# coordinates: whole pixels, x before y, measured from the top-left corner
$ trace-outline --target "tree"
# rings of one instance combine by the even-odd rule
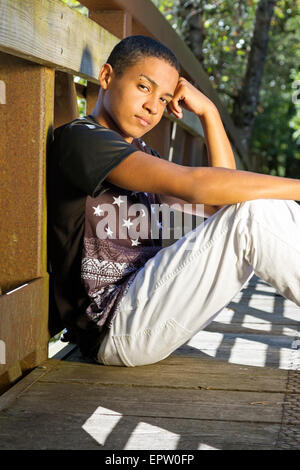
[[[253,169],[274,174],[294,176],[300,175],[300,167],[297,162],[300,157],[298,148],[299,142],[299,103],[291,98],[295,90],[291,87],[297,79],[300,55],[297,45],[299,41],[300,0],[153,0],[156,5],[195,54],[209,77],[236,125],[243,131],[245,141],[253,162]]]
[[[260,0],[256,10],[253,34],[251,40],[250,49],[247,60],[246,70],[240,87],[235,93],[232,116],[235,124],[242,132],[244,146],[248,149],[255,119],[255,114],[259,100],[259,92],[262,80],[264,66],[267,54],[267,49],[269,37],[269,32],[271,21],[274,11],[276,0]]]

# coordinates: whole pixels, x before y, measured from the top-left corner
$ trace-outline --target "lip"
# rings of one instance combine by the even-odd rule
[[[146,127],[152,124],[146,119],[142,117],[136,115],[135,117],[139,120],[140,124],[144,127]]]

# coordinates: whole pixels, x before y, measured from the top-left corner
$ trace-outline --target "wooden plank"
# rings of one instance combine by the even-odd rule
[[[293,336],[289,336],[279,335],[281,336],[258,334],[253,333],[251,334],[239,334],[230,333],[224,334],[217,332],[211,332],[204,330],[198,333],[190,340],[186,343],[196,347],[200,347],[204,349],[215,349],[216,345],[223,343],[225,347],[232,348],[239,338],[241,340],[239,344],[239,349],[247,351],[251,347],[251,343],[255,343],[256,349],[257,350],[261,349],[263,352],[267,346],[268,347],[292,349],[292,344],[294,340]]]
[[[77,414],[65,415],[57,414],[54,409],[50,414],[37,412],[14,414],[10,412],[4,416],[0,414],[0,429],[1,449],[18,450],[59,449],[82,450],[150,450],[195,450],[200,449],[239,450],[269,450],[274,449],[279,430],[280,424],[226,422],[220,421],[168,418],[153,418],[149,420],[143,417],[121,416],[110,409],[97,412],[97,402],[90,414],[84,417]]]
[[[297,435],[300,428],[299,414],[293,412],[292,424],[281,425],[283,407],[290,413],[291,407],[287,408],[286,393],[294,394],[292,403],[298,403],[300,389],[295,380],[286,389],[287,375],[284,371],[239,367],[208,360],[195,361],[185,358],[183,362],[174,357],[160,363],[164,368],[157,368],[159,364],[131,369],[49,360],[43,364],[45,374],[36,377],[14,397],[14,401],[0,413],[0,440],[2,449],[95,449],[112,450],[207,449],[263,449],[270,450],[282,446],[287,449],[293,449],[297,441],[286,438],[287,434]],[[216,377],[217,389],[195,386],[195,376],[202,378],[205,373]],[[233,389],[233,379],[237,376],[240,383],[252,377],[255,387],[252,391]],[[263,376],[268,383],[273,378],[274,390],[261,390]],[[218,387],[223,382],[226,374],[230,387]],[[169,372],[173,369],[177,377],[176,385]],[[146,371],[150,372],[153,380],[147,380]],[[114,379],[109,383],[107,371]],[[281,381],[284,377],[284,387]]]
[[[284,399],[284,394],[280,393],[240,392],[234,391],[190,390],[144,387],[134,387],[128,386],[116,387],[90,384],[64,383],[57,383],[47,382],[47,376],[45,376],[45,383],[38,382],[19,398],[10,409],[16,414],[25,409],[29,412],[49,413],[54,412],[69,415],[73,414],[84,415],[90,414],[95,404],[126,416],[161,417],[171,418],[234,421],[240,422],[249,421],[254,422],[281,423],[281,409]],[[81,400],[84,388],[85,400]]]
[[[49,342],[48,347],[48,358],[59,359],[64,359],[71,354],[75,350],[76,346],[75,344],[69,343],[64,342],[60,340],[56,340],[58,341]]]
[[[103,384],[92,380],[94,374],[101,375],[104,368],[113,370],[115,376],[119,374],[122,368],[93,365],[77,365],[51,360],[45,363],[45,375],[37,376],[27,389],[23,388],[10,406],[0,413],[0,440],[2,449],[111,449],[115,450],[148,449],[248,449],[271,449],[275,447],[280,429],[282,405],[284,400],[284,394],[280,392],[250,392],[196,389],[187,387],[154,386],[143,382],[137,387],[124,384],[118,387]],[[78,382],[78,373],[79,369],[89,373],[84,382]],[[181,372],[175,367],[179,374],[185,377],[186,385],[190,385],[189,371]],[[52,373],[62,371],[60,380],[56,381]],[[143,367],[134,369],[135,374],[139,377]],[[293,432],[298,428],[299,420],[293,422]],[[155,376],[158,372],[154,366],[149,366]],[[255,372],[255,368],[250,368],[248,375]],[[68,376],[73,377],[69,382]]]
[[[37,367],[26,376],[20,381],[7,391],[0,396],[0,412],[6,409],[11,406],[13,402],[29,389],[42,375],[47,374],[56,363],[54,362],[46,362],[48,364]]]
[[[228,333],[257,334],[260,332],[266,335],[274,335],[297,336],[299,328],[299,311],[297,306],[290,309],[285,309],[285,312],[281,313],[277,309],[277,312],[268,312],[267,309],[272,310],[272,305],[264,305],[264,308],[249,307],[247,302],[233,302],[218,315],[214,321],[205,328],[206,331],[211,331]],[[259,305],[260,299],[257,300]]]
[[[291,337],[267,335],[254,335],[209,332],[203,331],[194,336],[190,341],[176,350],[174,354],[178,356],[201,358],[209,356],[233,364],[283,369],[297,369],[298,362],[294,356],[296,352],[291,348],[295,338]]]
[[[89,16],[92,20],[99,24],[105,29],[115,36],[117,36],[120,40],[128,36],[132,35],[132,15],[126,11],[117,10],[113,10],[107,9],[108,10],[97,11],[90,11]]]
[[[285,391],[287,376],[288,371],[232,364],[214,359],[187,357],[173,355],[158,363],[147,366],[140,366],[136,368],[118,367],[113,367],[83,363],[70,363],[66,361],[61,362],[57,368],[53,368],[46,380],[53,382],[107,384],[141,386],[195,389],[231,390],[244,391],[274,392],[281,393]]]
[[[111,50],[119,40],[104,29],[88,18],[59,1],[53,0],[27,0],[23,3],[16,0],[2,0],[0,4],[0,50],[32,61],[87,78],[97,83],[100,66],[104,63]]]
[[[246,315],[240,314],[238,319],[236,314],[233,321],[223,322],[225,321],[215,321],[208,325],[205,329],[205,331],[210,332],[222,333],[227,334],[239,334],[240,336],[244,334],[248,335],[255,334],[259,334],[260,332],[264,332],[264,335],[271,335],[278,336],[282,335],[289,336],[293,337],[293,341],[297,335],[298,337],[298,332],[297,327],[290,326],[290,322],[286,318],[286,323],[282,322],[280,317],[278,315],[277,320],[272,321],[270,328],[268,322],[260,321],[259,320],[255,321],[255,317],[250,317],[250,321],[244,320],[245,316]]]
[[[0,296],[0,338],[5,344],[5,360],[3,364],[0,364],[0,392],[3,390],[20,375],[43,361],[47,358],[49,334],[47,326],[48,322],[48,279],[44,277],[28,283],[21,288],[10,294]],[[15,372],[10,370],[13,366]]]

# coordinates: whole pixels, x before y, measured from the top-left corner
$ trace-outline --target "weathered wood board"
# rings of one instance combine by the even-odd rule
[[[33,384],[20,392],[9,405],[8,401],[0,414],[0,449],[104,449],[108,450],[161,449],[199,450],[204,449],[276,449],[280,432],[287,371],[273,371],[227,365],[215,360],[196,360],[192,358],[169,358],[159,364],[132,369],[50,360],[38,369],[42,375],[37,380],[36,371]],[[244,382],[244,390],[235,389],[236,384]],[[214,379],[202,381],[202,377],[210,374]],[[299,420],[292,428],[299,427]]]
[[[134,450],[202,450],[207,449],[242,450],[300,449],[300,373],[297,369],[299,351],[293,344],[298,307],[289,305],[290,313],[285,318],[280,312],[272,314],[261,309],[261,315],[246,323],[251,326],[264,324],[264,315],[275,316],[278,328],[284,317],[287,321],[282,330],[273,331],[273,321],[268,332],[244,327],[244,314],[239,311],[239,300],[251,299],[250,293],[259,296],[263,289],[276,299],[275,290],[253,278],[234,301],[238,306],[234,314],[229,309],[223,311],[207,330],[199,333],[165,360],[155,364],[133,368],[104,366],[84,361],[77,349],[67,346],[67,356],[64,360],[50,359],[36,369],[0,398],[0,449],[65,449]],[[235,329],[221,334],[221,326],[226,325]],[[252,304],[260,311],[260,298]],[[262,360],[258,367],[253,366],[260,356]],[[287,353],[286,364],[281,358]],[[213,330],[216,325],[220,327],[218,331]],[[63,357],[63,350],[58,357]]]

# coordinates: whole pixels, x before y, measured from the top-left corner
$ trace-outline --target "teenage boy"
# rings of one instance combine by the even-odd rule
[[[120,42],[114,49],[99,73],[100,91],[93,113],[56,129],[49,166],[49,242],[51,315],[57,315],[85,356],[107,365],[134,366],[154,363],[166,357],[214,319],[255,273],[278,290],[282,295],[300,305],[300,209],[295,201],[300,199],[300,181],[237,170],[233,153],[217,109],[209,99],[179,75],[179,65],[173,53],[163,45],[149,37],[131,36]],[[209,167],[189,167],[169,162],[144,143],[141,137],[158,124],[166,109],[178,119],[182,118],[182,107],[198,115],[204,130],[209,158]],[[196,213],[199,204],[203,204],[208,219],[169,246],[162,249],[161,223],[156,219],[159,234],[155,236],[152,215],[160,204],[174,204],[184,212],[191,203]],[[137,232],[137,219],[141,230]]]

